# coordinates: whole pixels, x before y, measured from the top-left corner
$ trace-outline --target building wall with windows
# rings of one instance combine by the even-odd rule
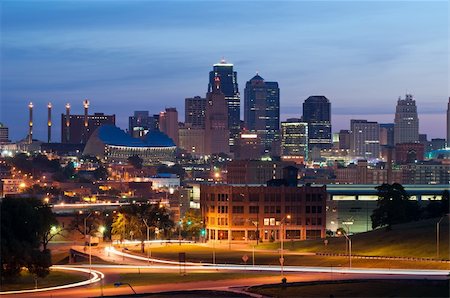
[[[207,239],[212,240],[239,241],[246,241],[259,239],[263,241],[277,241],[281,239],[294,239],[301,240],[325,237],[325,210],[327,193],[325,186],[317,187],[313,186],[293,187],[286,187],[248,186],[224,184],[216,185],[201,185],[200,202],[202,214],[207,234]]]

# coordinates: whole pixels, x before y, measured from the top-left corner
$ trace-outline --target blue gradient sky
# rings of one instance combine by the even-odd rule
[[[0,120],[10,127],[12,140],[24,137],[27,132],[27,103],[32,100],[35,105],[35,137],[46,140],[46,102],[51,101],[54,105],[54,134],[56,141],[60,139],[60,116],[66,102],[72,103],[73,113],[81,113],[83,98],[91,99],[91,111],[115,113],[119,127],[126,128],[129,115],[135,110],[146,110],[156,113],[168,106],[176,106],[182,121],[184,117],[184,97],[206,94],[209,73],[211,66],[223,56],[236,67],[241,95],[246,81],[258,71],[264,79],[278,81],[281,89],[282,119],[301,115],[301,103],[311,94],[323,94],[332,101],[333,131],[349,128],[349,120],[353,118],[392,122],[397,97],[408,91],[414,94],[418,105],[421,131],[432,137],[445,137],[445,112],[449,91],[449,1],[390,1],[386,2],[300,1],[279,2],[263,1],[230,1],[218,3],[214,1],[1,1],[1,81]]]

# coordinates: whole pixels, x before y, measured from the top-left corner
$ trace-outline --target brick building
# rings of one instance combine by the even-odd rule
[[[283,186],[248,186],[224,184],[201,185],[200,201],[201,209],[207,233],[207,240],[246,241],[259,239],[263,241],[276,241],[281,239],[280,231],[284,229],[283,239],[295,239],[300,240],[325,237],[325,210],[327,193],[325,186],[318,187],[312,186],[293,187]]]

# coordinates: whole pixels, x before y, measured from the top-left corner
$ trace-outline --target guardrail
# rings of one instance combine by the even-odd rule
[[[372,256],[354,255],[352,254],[351,258],[360,259],[382,260],[389,260],[410,261],[436,262],[443,263],[450,263],[450,260],[439,260],[431,258],[424,258],[406,257],[402,257],[380,256]],[[325,253],[318,252],[314,255],[321,256],[334,256],[345,257],[349,257],[349,255],[347,254]]]

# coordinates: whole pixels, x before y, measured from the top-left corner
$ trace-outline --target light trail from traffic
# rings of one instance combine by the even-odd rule
[[[186,269],[221,270],[252,271],[259,271],[276,272],[281,271],[281,266],[267,265],[250,265],[199,263],[190,262],[182,263],[174,261],[163,260],[138,256],[118,251],[112,247],[105,248],[107,253],[111,253],[119,256],[142,261],[165,264],[167,265],[149,265],[145,266],[133,265],[95,265],[96,268],[123,268],[136,269],[143,268],[166,269],[179,269],[179,266],[187,265]],[[363,274],[378,274],[401,275],[407,275],[412,276],[417,275],[442,276],[446,276],[450,274],[449,270],[415,269],[411,269],[367,268],[323,267],[301,266],[284,266],[284,271],[289,272],[302,272],[325,273],[340,273]]]
[[[92,284],[102,280],[106,276],[101,272],[96,270],[80,268],[81,267],[67,266],[53,266],[49,268],[53,271],[54,270],[63,270],[74,271],[83,273],[87,273],[91,275],[90,279],[84,281],[57,286],[42,288],[35,289],[21,290],[8,291],[0,292],[0,295],[20,294],[31,293],[50,291],[65,289],[83,286]]]

